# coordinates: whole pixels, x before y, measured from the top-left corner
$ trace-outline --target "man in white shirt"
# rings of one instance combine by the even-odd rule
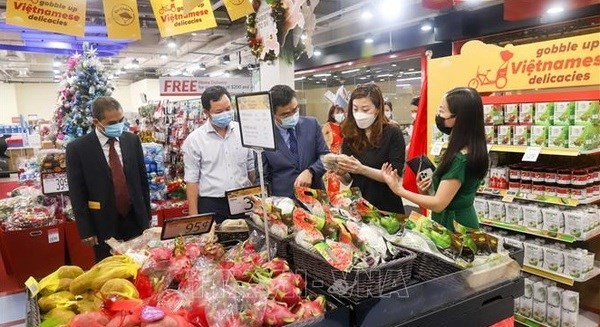
[[[223,86],[211,86],[204,91],[201,97],[202,106],[210,119],[202,126],[191,133],[186,139],[182,147],[185,168],[184,177],[187,187],[187,197],[189,204],[189,215],[214,212],[216,221],[218,224],[229,217],[229,208],[225,195],[226,191],[249,186],[253,184],[255,179],[255,171],[254,156],[251,149],[242,147],[239,124],[233,121],[233,111],[231,107],[230,94]]]

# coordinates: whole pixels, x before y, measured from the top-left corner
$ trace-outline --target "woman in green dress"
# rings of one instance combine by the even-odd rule
[[[459,87],[451,90],[444,95],[440,105],[435,119],[438,129],[442,132],[450,135],[448,147],[432,178],[417,179],[417,185],[421,194],[414,193],[403,188],[397,174],[389,164],[384,164],[382,168],[383,176],[390,189],[397,195],[432,211],[432,219],[454,232],[454,222],[469,228],[479,228],[479,224],[473,204],[474,198],[477,190],[488,169],[488,156],[484,129],[483,108],[481,97],[475,89],[463,87]],[[430,196],[430,188],[433,183],[434,194]]]

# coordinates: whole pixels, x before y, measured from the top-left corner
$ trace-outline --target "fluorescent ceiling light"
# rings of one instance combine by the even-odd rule
[[[389,56],[390,59],[397,58],[397,55],[395,54],[393,54]]]
[[[205,71],[207,69],[205,64],[204,63],[200,63],[198,67],[199,70],[201,71]]]
[[[362,76],[364,77],[359,77],[360,80],[365,80],[368,78],[366,77]]]
[[[368,36],[364,39],[364,43],[369,44],[370,44],[374,43],[374,39],[370,36]]]
[[[433,29],[432,25],[430,23],[426,23],[421,26],[421,31],[429,31]]]
[[[343,74],[347,74],[359,71],[361,70],[359,68],[355,68],[357,69],[353,69],[340,72]]]
[[[306,77],[302,76],[304,77],[301,77],[295,78],[295,81],[298,81],[306,79]]]
[[[361,14],[361,18],[364,20],[370,20],[373,16],[372,12],[368,9],[364,9]]]
[[[177,46],[177,44],[174,38],[173,37],[169,37],[167,40],[167,46],[170,48],[176,48]]]
[[[161,60],[166,60],[168,59],[168,55],[164,54],[161,54],[160,57]]]
[[[394,67],[397,67],[397,64],[393,64],[390,66]]]
[[[422,78],[420,77],[409,77],[407,78],[400,78],[395,80],[398,81],[406,81],[415,80],[419,80]]]
[[[556,5],[551,7],[545,12],[548,14],[556,14],[560,13],[564,11],[564,7],[559,5]]]
[[[327,78],[323,78],[322,81],[327,81]]]
[[[375,76],[378,78],[387,77],[391,77],[395,75],[392,74],[382,74],[380,75]]]
[[[317,49],[314,49],[313,54],[313,55],[317,57],[322,55],[322,54],[321,50]]]
[[[321,74],[315,74],[314,77],[327,77],[332,75],[329,73],[323,73]]]
[[[177,71],[172,71],[170,74],[170,76],[178,76],[182,74],[181,71],[175,70]]]
[[[218,77],[223,75],[226,73],[223,71],[215,71],[217,72],[210,73],[209,76],[212,77]]]

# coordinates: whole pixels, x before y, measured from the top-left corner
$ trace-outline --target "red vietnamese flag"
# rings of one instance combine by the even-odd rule
[[[424,52],[421,59],[422,75],[422,82],[419,103],[416,117],[413,126],[413,131],[410,139],[410,143],[407,155],[406,161],[419,156],[427,154],[427,83],[427,56]],[[416,176],[413,171],[410,169],[405,169],[403,177],[403,185],[405,189],[415,193],[419,193],[416,183]],[[426,209],[422,208],[424,215],[426,215]]]

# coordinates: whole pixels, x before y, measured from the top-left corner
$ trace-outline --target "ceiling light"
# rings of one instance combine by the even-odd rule
[[[340,72],[343,74],[347,74],[359,71],[361,70],[358,68],[355,69],[354,69],[349,70],[345,71]]]
[[[361,80],[365,80],[368,78],[364,76],[359,78]]]
[[[164,54],[161,54],[160,57],[161,60],[166,60],[168,59],[168,55]]]
[[[393,64],[390,66],[394,67],[397,67],[397,64]]]
[[[174,38],[172,37],[168,37],[167,40],[167,46],[170,48],[176,48],[177,46],[177,44]]]
[[[396,79],[396,81],[404,81],[417,80],[421,80],[421,77],[410,77],[406,78]]]
[[[53,61],[53,67],[58,67],[62,65],[61,60],[60,62],[60,58],[56,57],[55,57]]]
[[[205,64],[204,63],[200,63],[198,69],[201,71],[205,71],[207,69]]]
[[[380,11],[382,15],[383,16],[388,19],[390,19],[398,16],[399,13],[403,11],[401,7],[402,5],[405,1],[391,0],[385,0],[381,2],[380,7]]]
[[[389,56],[390,59],[397,58],[397,55],[395,54],[393,54]]]
[[[373,16],[372,12],[368,9],[364,9],[361,14],[361,18],[364,20],[370,20]]]
[[[382,82],[384,82],[386,80],[383,78],[379,80]]]
[[[416,69],[413,68],[409,68],[408,71],[413,71]]]
[[[349,62],[345,65],[349,66],[353,65],[353,62]]]
[[[316,81],[316,84],[320,84],[321,82],[320,81]]]
[[[372,44],[374,41],[373,37],[369,35],[364,39],[365,44],[366,43],[367,44]]]
[[[322,81],[327,81],[327,78],[323,78]]]
[[[329,73],[322,73],[320,74],[315,74],[314,77],[327,77],[332,75]]]
[[[303,80],[307,77],[302,76],[304,77],[295,78],[295,81],[298,81]]]
[[[130,68],[133,69],[138,69],[140,66],[139,61],[137,59],[133,59],[130,65]]]
[[[215,71],[217,72],[210,73],[209,76],[212,77],[218,77],[223,75],[226,73],[223,71]]]
[[[560,5],[556,5],[551,7],[545,12],[548,14],[556,14],[560,13],[564,11],[564,7]]]
[[[322,54],[321,50],[320,50],[316,48],[315,48],[313,52],[313,55],[317,57],[321,56]]]
[[[178,76],[182,74],[181,71],[175,70],[176,71],[172,71],[170,74],[170,76]]]
[[[375,76],[379,78],[384,77],[391,77],[394,75],[392,74],[383,74]]]
[[[429,31],[433,29],[432,25],[430,23],[426,23],[421,26],[421,31]]]
[[[224,64],[228,64],[232,61],[231,60],[229,55],[226,55],[222,57],[222,61]]]

